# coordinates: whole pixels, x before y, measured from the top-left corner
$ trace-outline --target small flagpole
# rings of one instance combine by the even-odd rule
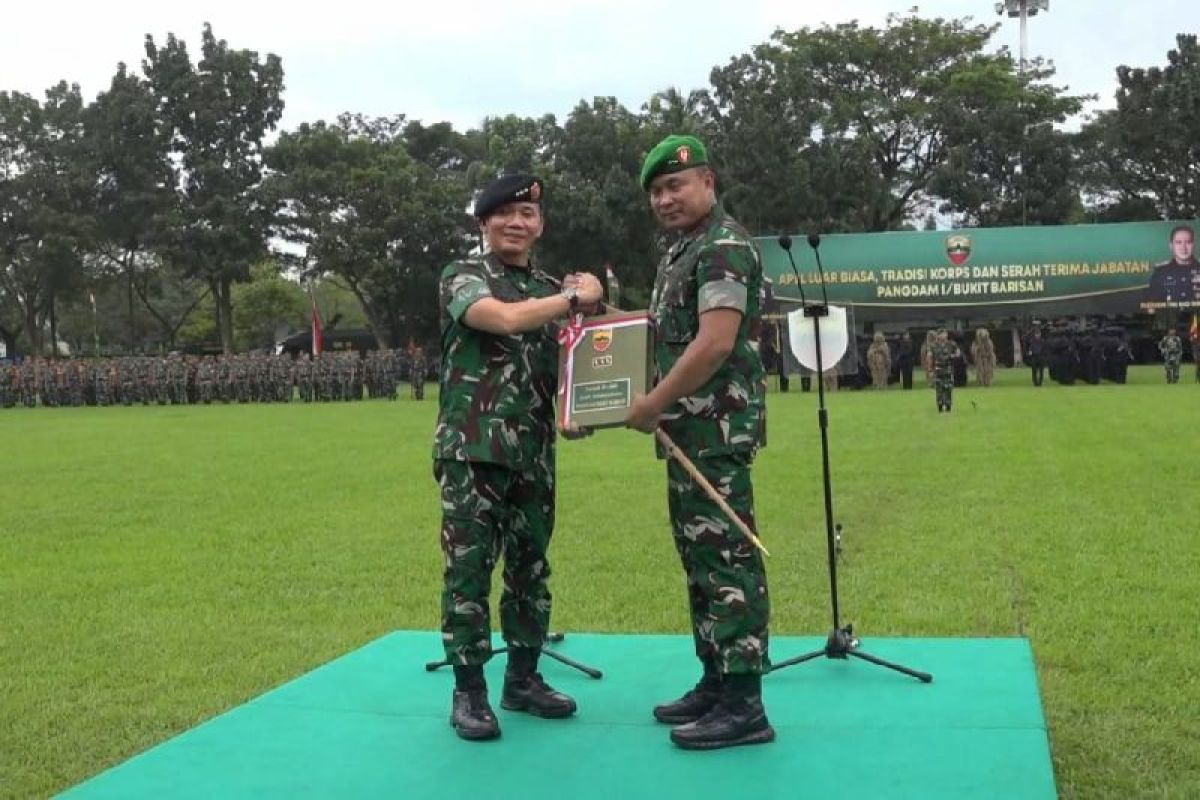
[[[100,342],[98,332],[97,307],[96,300],[93,289],[89,289],[88,293],[92,308],[93,314],[93,330],[95,357],[100,358]]]
[[[320,317],[311,283],[308,283],[308,289],[311,305],[311,325],[310,332],[311,344],[310,348],[312,356],[315,358],[320,356],[323,350],[323,334]]]

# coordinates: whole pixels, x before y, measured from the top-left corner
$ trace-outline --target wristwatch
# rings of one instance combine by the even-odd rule
[[[573,286],[562,288],[561,293],[560,291],[561,296],[568,300],[571,314],[577,312],[578,302],[578,288]]]

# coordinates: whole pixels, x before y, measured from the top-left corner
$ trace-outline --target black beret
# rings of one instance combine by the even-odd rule
[[[482,221],[502,205],[513,202],[528,202],[540,204],[543,192],[543,183],[541,179],[527,174],[513,174],[499,177],[482,190],[474,204],[474,216]]]

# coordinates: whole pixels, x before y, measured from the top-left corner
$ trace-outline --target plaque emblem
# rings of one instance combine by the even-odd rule
[[[968,260],[971,254],[971,240],[968,236],[962,235],[952,235],[946,238],[946,253],[950,261],[956,266],[961,266]]]

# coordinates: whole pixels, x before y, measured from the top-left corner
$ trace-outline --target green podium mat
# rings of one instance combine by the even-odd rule
[[[698,675],[690,636],[569,634],[555,650],[605,671],[599,681],[545,657],[539,668],[553,686],[577,698],[580,713],[568,720],[542,720],[498,708],[504,656],[487,665],[491,696],[502,726],[502,738],[481,744],[458,740],[448,723],[453,675],[448,668],[426,673],[424,663],[441,657],[440,635],[432,632],[394,632],[124,762],[64,793],[69,798],[355,798],[595,798],[750,797],[757,798],[848,797],[871,798],[1054,798],[1055,784],[1031,649],[1025,639],[868,639],[866,651],[934,674],[931,685],[861,661],[819,659],[771,674],[764,681],[764,699],[778,739],[773,744],[708,752],[685,752],[669,743],[669,728],[652,720],[650,707],[689,688]],[[774,636],[771,641],[772,657],[781,660],[823,646],[823,638]]]

